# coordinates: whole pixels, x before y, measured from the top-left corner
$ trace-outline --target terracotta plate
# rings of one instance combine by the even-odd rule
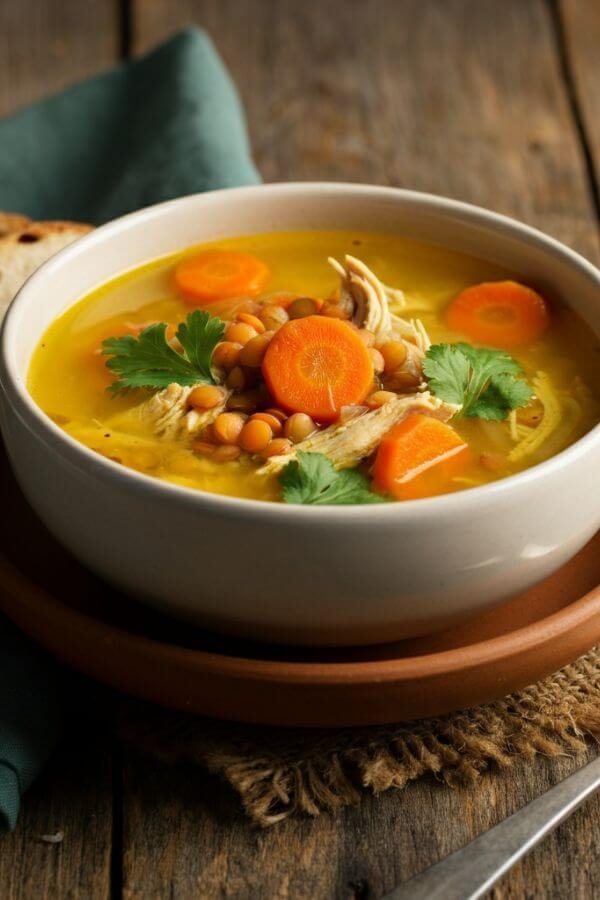
[[[34,639],[74,668],[125,692],[174,708],[225,719],[292,726],[336,726],[382,723],[439,714],[502,696],[549,674],[600,641],[600,534],[558,573],[505,605],[461,627],[420,639],[367,648],[326,650],[273,647],[235,641],[175,623],[118,593],[85,570],[54,541],[24,502],[5,466],[1,466],[3,497],[10,513],[2,517],[4,557],[0,562],[0,608]]]

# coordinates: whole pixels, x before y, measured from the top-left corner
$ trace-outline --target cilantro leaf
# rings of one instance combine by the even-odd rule
[[[488,419],[503,420],[511,409],[515,409],[527,405],[533,396],[532,388],[524,381],[516,378],[509,374],[497,374],[492,377],[487,388],[471,406],[468,415],[472,417],[477,417]]]
[[[455,350],[456,345],[446,344],[438,344],[432,346],[426,354],[423,364],[423,370],[429,382],[430,390],[443,401],[459,405],[463,403],[468,386],[470,371],[470,361],[463,353]]]
[[[204,375],[205,379],[210,383],[214,383],[211,370],[210,362],[214,348],[223,338],[226,326],[222,320],[207,313],[196,310],[187,317],[186,321],[179,325],[176,336],[183,348],[188,359],[195,368]]]
[[[164,388],[173,382],[187,387],[202,383],[215,384],[211,369],[211,359],[215,346],[223,337],[225,326],[222,321],[198,310],[188,315],[186,322],[180,324],[176,335],[182,346],[183,353],[176,352],[166,339],[167,323],[155,323],[142,330],[137,337],[129,335],[106,339],[102,344],[102,353],[110,357],[106,362],[106,367],[118,378],[108,387],[109,391],[115,394],[130,388]]]
[[[533,395],[530,386],[518,376],[522,374],[522,368],[506,351],[475,347],[465,343],[431,345],[426,354],[423,365],[423,371],[428,380],[430,389],[435,395],[446,402],[459,404],[463,407],[457,415],[503,421],[510,410],[526,405]]]
[[[336,470],[329,459],[323,454],[298,451],[296,459],[289,462],[282,471],[279,481],[283,489],[283,500],[288,503],[320,505],[349,505],[385,502],[383,498],[371,491],[368,479],[360,473],[351,469]]]

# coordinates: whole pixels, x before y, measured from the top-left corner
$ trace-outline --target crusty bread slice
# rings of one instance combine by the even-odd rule
[[[26,227],[31,221],[27,216],[21,214],[5,212],[0,209],[0,238],[10,233]]]
[[[71,222],[49,221],[47,222],[33,222],[0,238],[0,320],[4,315],[9,304],[17,292],[29,277],[39,266],[64,247],[91,230],[93,226]]]

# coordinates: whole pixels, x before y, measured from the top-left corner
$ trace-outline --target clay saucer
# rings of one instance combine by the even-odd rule
[[[600,532],[578,555],[553,576],[495,610],[460,627],[418,639],[365,648],[310,649],[277,647],[236,641],[176,623],[123,596],[93,576],[58,545],[33,514],[2,465],[3,495],[10,513],[2,521],[4,556],[0,561],[0,608],[22,629],[61,660],[92,677],[125,692],[173,708],[224,719],[287,726],[342,726],[384,723],[440,714],[500,697],[550,674],[600,641]]]

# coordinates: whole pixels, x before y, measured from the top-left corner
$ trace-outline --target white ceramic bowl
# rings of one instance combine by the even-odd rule
[[[442,497],[373,507],[297,507],[222,497],[175,486],[118,466],[71,439],[36,406],[25,388],[30,355],[50,322],[88,290],[126,269],[191,244],[228,235],[307,228],[345,228],[399,233],[435,242],[488,259],[510,269],[549,294],[562,296],[600,333],[600,272],[578,255],[545,235],[494,213],[438,197],[388,188],[337,184],[285,184],[236,189],[187,197],[143,210],[105,225],[48,261],[23,287],[7,314],[1,340],[2,429],[14,470],[29,501],[56,537],[83,562],[107,580],[172,615],[246,637],[304,644],[365,644],[433,631],[486,609],[552,573],[583,546],[599,527],[600,432],[598,428],[549,461],[492,485]]]

